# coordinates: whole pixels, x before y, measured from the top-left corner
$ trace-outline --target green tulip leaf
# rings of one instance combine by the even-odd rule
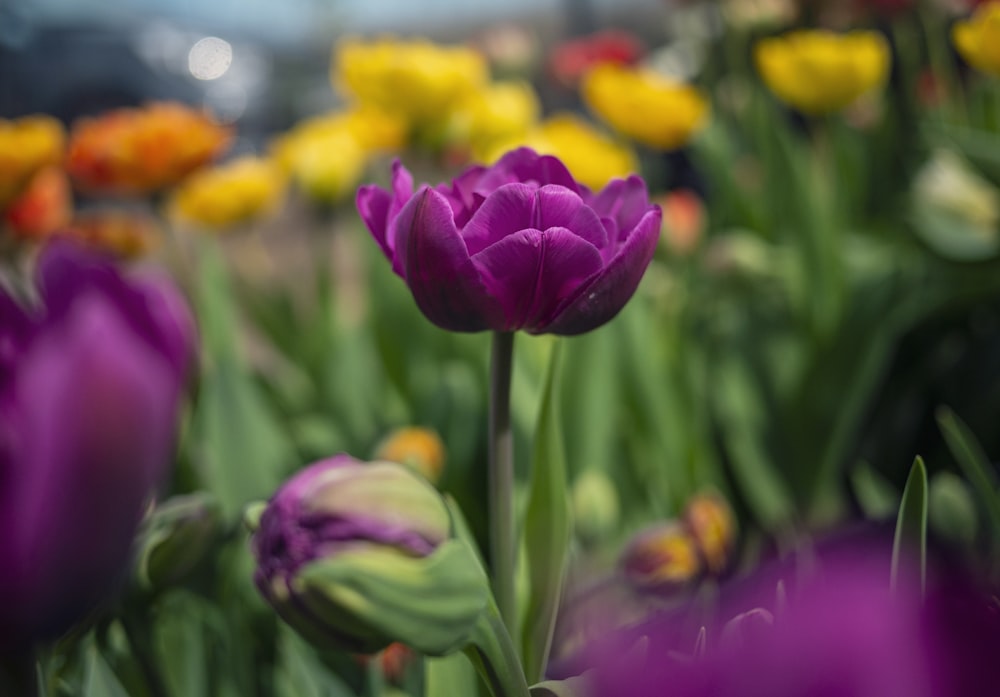
[[[95,643],[90,642],[86,652],[84,672],[82,697],[129,697],[128,693],[99,651]]]
[[[941,407],[937,413],[937,419],[945,440],[955,459],[971,485],[990,521],[990,529],[994,551],[1000,550],[1000,483],[997,476],[977,440],[966,425],[948,407]]]
[[[524,531],[530,591],[523,623],[523,666],[529,682],[536,680],[543,674],[550,648],[562,590],[570,532],[570,521],[565,454],[559,415],[558,380],[561,346],[557,343],[552,350],[535,435],[529,498],[525,515]]]
[[[289,463],[295,461],[290,443],[258,386],[245,367],[240,354],[235,319],[238,315],[223,264],[216,251],[206,246],[201,257],[198,309],[203,335],[204,367],[193,418],[194,439],[192,456],[198,477],[219,502],[224,516],[232,521],[248,501],[269,497],[281,482]]]
[[[457,653],[445,657],[435,658],[426,658],[425,663],[425,686],[424,697],[453,697],[459,695],[466,697],[474,697],[479,694],[479,680],[474,667],[465,654]]]
[[[916,558],[920,576],[921,590],[926,586],[926,553],[928,506],[928,482],[926,469],[923,460],[918,455],[914,462],[906,482],[897,518],[894,540],[891,567],[891,585],[897,587],[900,572],[905,558]]]

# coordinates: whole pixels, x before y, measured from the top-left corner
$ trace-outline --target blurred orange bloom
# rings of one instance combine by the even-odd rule
[[[146,194],[171,186],[221,153],[229,144],[232,133],[202,112],[178,103],[163,102],[135,109],[119,109],[95,118],[84,119],[74,124],[70,139],[67,168],[76,183],[84,190],[96,193],[127,194]]]
[[[11,121],[0,119],[0,208],[13,199],[28,182],[34,173],[46,166],[59,164],[63,158],[65,146],[65,134],[62,125],[55,119],[45,116],[31,116]]]
[[[158,233],[156,223],[149,216],[128,210],[107,209],[89,212],[79,216],[72,221],[67,230],[68,235],[88,245],[109,251],[123,258],[137,258],[149,252],[156,246]]]
[[[703,233],[705,222],[705,206],[696,193],[686,189],[668,192],[659,202],[663,210],[662,228],[665,239],[673,252],[682,255],[689,253],[698,245]]]
[[[72,200],[70,186],[67,175],[60,168],[50,166],[39,170],[29,181],[28,185],[10,204],[4,212],[3,217],[7,227],[14,236],[24,239],[41,239],[69,224],[72,216]]]

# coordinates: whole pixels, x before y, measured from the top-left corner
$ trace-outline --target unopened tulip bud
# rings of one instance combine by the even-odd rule
[[[684,524],[695,541],[707,571],[714,576],[724,572],[730,560],[735,541],[735,521],[730,507],[722,497],[715,493],[703,493],[695,496],[687,503],[683,515]]]
[[[571,499],[575,529],[579,537],[585,542],[594,542],[603,538],[617,526],[621,514],[617,492],[613,484],[605,473],[595,470],[587,470],[578,477],[572,487]]]
[[[673,520],[643,530],[634,536],[625,551],[620,562],[627,581],[637,590],[655,594],[670,594],[686,586],[699,576],[702,570],[696,542],[683,526]]]
[[[162,588],[179,582],[196,566],[210,548],[219,524],[219,511],[212,497],[202,492],[183,496],[175,496],[156,507],[146,525],[138,561],[138,576],[141,584],[147,588]]]
[[[416,427],[404,427],[393,431],[376,447],[375,459],[400,463],[418,472],[432,483],[438,483],[442,474],[446,457],[444,445],[438,435],[433,430]]]
[[[488,601],[488,582],[470,549],[452,536],[453,528],[447,505],[432,485],[402,465],[388,462],[365,463],[341,454],[305,468],[281,487],[262,513],[252,542],[258,565],[254,578],[259,590],[286,622],[319,647],[371,654],[398,640],[427,655],[443,655],[464,647]]]

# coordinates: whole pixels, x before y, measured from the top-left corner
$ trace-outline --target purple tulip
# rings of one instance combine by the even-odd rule
[[[465,645],[487,605],[488,581],[468,545],[453,537],[452,519],[444,499],[430,483],[403,465],[390,462],[363,462],[342,454],[313,464],[298,472],[278,490],[261,513],[251,544],[257,560],[254,581],[263,596],[286,622],[318,647],[364,653],[381,650],[396,640],[429,655],[445,655]]]
[[[651,259],[660,234],[661,210],[649,202],[645,184],[638,176],[613,181],[596,195],[576,182],[560,160],[523,148],[506,153],[493,167],[476,166],[467,170],[450,184],[424,185],[415,191],[411,174],[397,161],[393,167],[391,192],[369,184],[358,189],[357,210],[399,275],[406,281],[421,311],[435,324],[448,330],[474,332],[488,329],[506,332],[522,329],[531,333],[580,334],[611,320],[631,297]]]
[[[193,357],[195,333],[192,317],[178,291],[163,278],[126,278],[112,264],[68,242],[56,240],[42,252],[38,270],[38,302],[26,308],[0,289],[0,530],[0,647],[57,636],[96,607],[126,568],[135,532],[157,486],[165,480],[171,460],[181,391]]]
[[[693,634],[687,646],[678,645],[677,623],[659,619],[644,630],[649,642],[645,656],[634,647],[618,656],[603,655],[595,675],[594,697],[661,697],[826,697],[960,697],[993,694],[1000,688],[1000,607],[966,580],[940,578],[932,584],[926,601],[921,600],[915,577],[891,592],[886,558],[861,557],[823,560],[804,583],[788,586],[787,603],[775,607],[776,575],[765,573],[750,581],[758,592],[742,594],[743,611],[728,622],[708,628],[708,647],[700,657],[678,658],[678,650],[689,653],[695,644]],[[772,611],[760,609],[759,601],[767,602]]]

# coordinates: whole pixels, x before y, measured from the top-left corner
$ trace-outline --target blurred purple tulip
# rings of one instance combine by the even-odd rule
[[[0,530],[0,649],[55,636],[66,630],[104,599],[126,568],[135,531],[157,486],[166,478],[173,450],[180,395],[195,349],[194,322],[179,292],[163,278],[126,278],[109,262],[68,242],[56,240],[42,252],[38,269],[38,304],[25,308],[0,289]]]
[[[523,148],[506,153],[493,167],[473,166],[449,184],[414,186],[410,173],[397,161],[393,167],[391,192],[370,184],[359,189],[356,200],[360,215],[391,262],[394,271],[406,281],[420,309],[433,323],[448,330],[472,332],[487,330],[573,335],[592,330],[613,318],[631,297],[651,259],[660,234],[661,210],[649,202],[645,183],[638,176],[613,181],[595,195],[577,182],[558,159]]]
[[[690,652],[695,637],[685,648],[677,645],[677,627],[668,619],[657,620],[644,631],[649,641],[647,654],[623,649],[620,656],[601,656],[593,697],[662,697],[840,697],[970,697],[1000,692],[1000,611],[994,599],[967,581],[943,577],[932,583],[926,600],[921,599],[916,578],[890,592],[887,558],[862,556],[824,560],[803,583],[789,589],[787,604],[775,608],[776,577],[765,572],[750,580],[758,592],[741,596],[746,611],[708,631],[708,648],[700,657],[678,658],[677,650]],[[763,591],[774,613],[759,609]]]

